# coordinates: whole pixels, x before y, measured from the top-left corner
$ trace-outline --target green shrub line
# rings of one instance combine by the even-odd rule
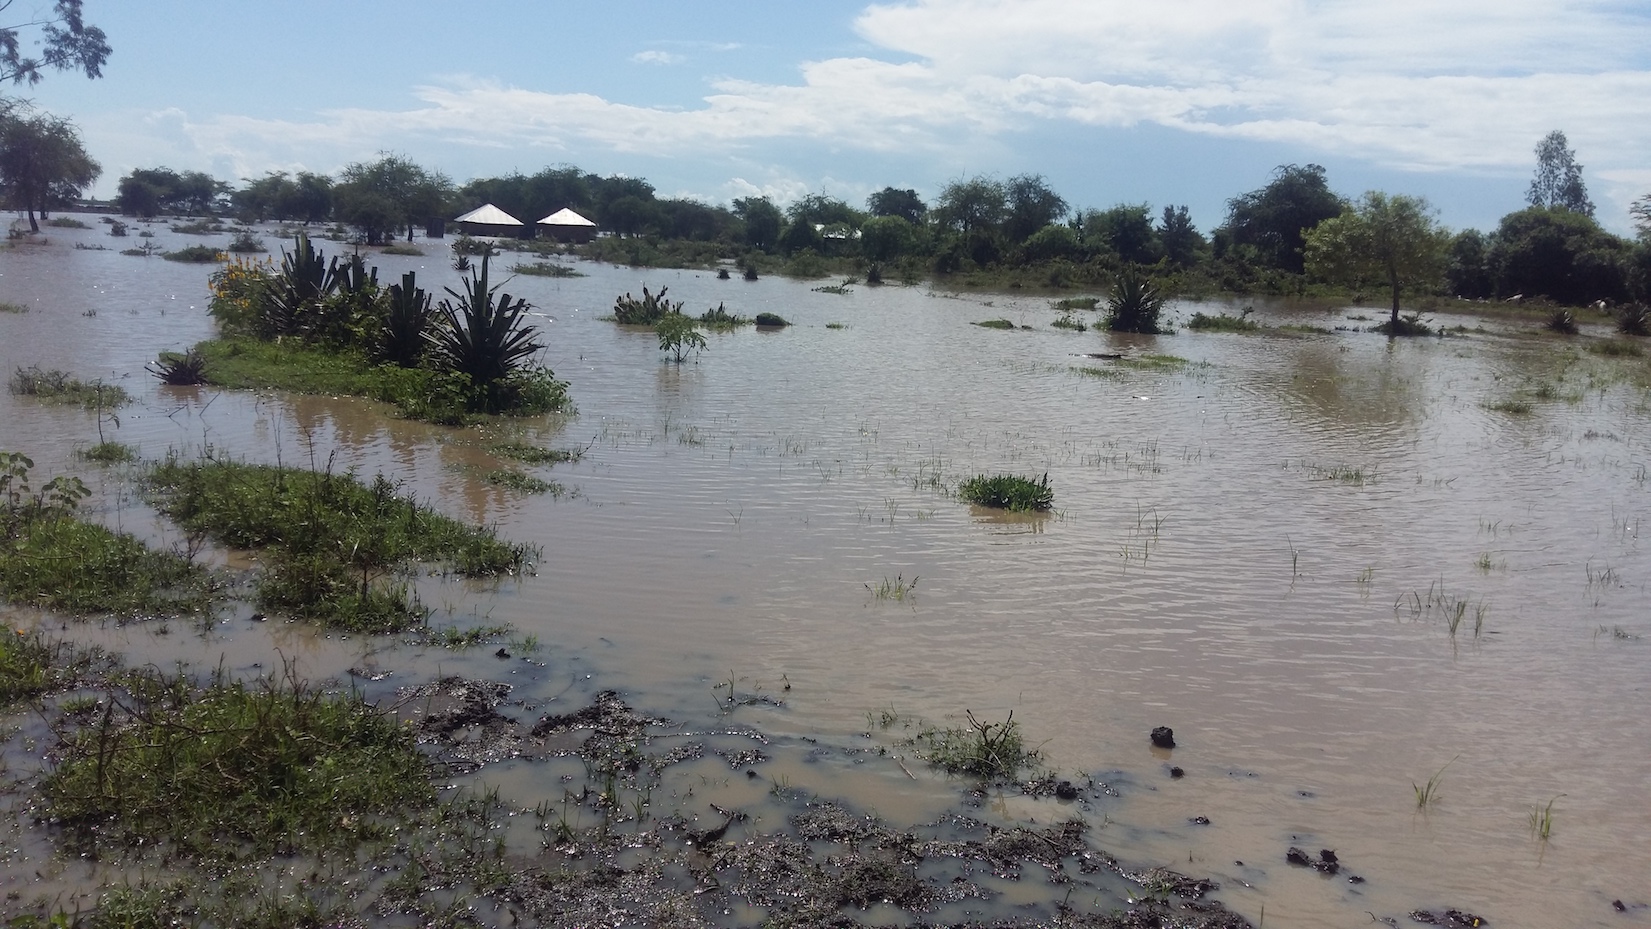
[[[1053,495],[1046,472],[1040,482],[1013,475],[977,476],[963,481],[958,487],[958,497],[972,504],[1015,511],[1045,511],[1051,509],[1053,502]]]
[[[558,278],[572,278],[585,276],[580,272],[569,266],[547,261],[529,263],[518,263],[511,268],[512,272],[525,275]]]
[[[185,463],[175,458],[159,463],[146,479],[158,510],[190,533],[200,533],[230,547],[266,552],[265,571],[257,585],[257,600],[264,608],[350,631],[377,634],[405,631],[426,625],[429,613],[397,578],[417,564],[430,564],[457,575],[469,577],[516,575],[529,569],[538,549],[501,541],[490,529],[468,526],[397,494],[397,486],[379,474],[368,486],[353,475],[214,460]]]
[[[1003,318],[973,322],[973,325],[983,328],[1002,330],[1013,330],[1017,328],[1011,320]]]

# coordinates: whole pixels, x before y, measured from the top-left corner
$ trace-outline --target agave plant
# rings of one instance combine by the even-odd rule
[[[492,411],[505,380],[526,367],[526,359],[544,347],[534,339],[535,327],[520,325],[529,307],[525,300],[498,293],[498,287],[489,287],[489,256],[483,256],[479,272],[473,274],[463,292],[445,288],[453,300],[443,299],[440,304],[438,324],[426,337],[437,361],[442,367],[467,377],[482,402]]]
[[[205,374],[205,359],[194,347],[183,353],[171,352],[161,352],[157,361],[145,366],[152,375],[168,385],[181,386],[196,385],[208,383]]]
[[[336,255],[329,266],[320,250],[315,249],[306,234],[300,233],[295,239],[295,248],[289,253],[284,248],[281,270],[267,289],[261,327],[267,336],[299,334],[308,328],[316,305],[339,288],[342,280],[338,273]]]
[[[425,336],[431,325],[432,313],[430,296],[421,288],[416,287],[416,272],[407,272],[402,277],[402,283],[388,286],[388,312],[381,334],[379,352],[380,360],[403,367],[416,367],[424,353],[427,342]]]
[[[1651,308],[1641,303],[1633,303],[1619,309],[1616,314],[1616,321],[1617,331],[1626,335],[1642,336],[1651,335]]]
[[[1107,322],[1108,328],[1113,331],[1155,334],[1162,332],[1158,325],[1159,316],[1167,299],[1154,281],[1132,269],[1126,269],[1115,274],[1112,294],[1108,302],[1109,316]]]

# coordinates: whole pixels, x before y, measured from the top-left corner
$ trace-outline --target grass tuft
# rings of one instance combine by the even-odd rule
[[[1437,800],[1443,772],[1461,756],[1458,755],[1444,765],[1428,779],[1425,785],[1418,785],[1413,781],[1413,788],[1417,802],[1417,807],[1424,810],[1430,806]]]
[[[1022,768],[1037,764],[1041,759],[1040,751],[1026,748],[1018,722],[1013,721],[1013,712],[1003,723],[981,723],[970,710],[966,715],[969,726],[944,729],[926,728],[914,741],[924,747],[925,760],[950,773],[974,776],[991,782],[1011,780],[1016,777]]]
[[[1196,311],[1187,325],[1188,329],[1200,331],[1249,332],[1258,331],[1262,326],[1249,318],[1253,310],[1246,307],[1237,317],[1224,314],[1209,315]]]
[[[984,328],[1002,330],[1013,330],[1017,328],[1011,320],[1000,318],[975,322],[974,325]]]
[[[57,369],[45,370],[38,366],[18,367],[9,381],[10,392],[15,395],[30,396],[53,402],[78,404],[87,409],[115,409],[131,401],[130,395],[118,385],[105,384],[101,380],[88,383],[71,377],[65,372]]]
[[[1014,511],[1046,511],[1052,507],[1053,495],[1045,472],[1041,482],[1013,475],[978,476],[965,480],[958,488],[958,496],[969,503]]]
[[[528,464],[554,464],[580,461],[584,453],[584,449],[548,449],[526,443],[513,441],[493,444],[489,449],[494,455]]]

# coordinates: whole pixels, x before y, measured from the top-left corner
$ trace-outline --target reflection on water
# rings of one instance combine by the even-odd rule
[[[1047,298],[856,287],[845,297],[784,280],[718,281],[710,273],[583,266],[583,279],[518,278],[510,285],[545,313],[546,362],[571,383],[577,417],[457,431],[388,419],[373,403],[162,388],[143,375],[143,362],[207,336],[205,268],[71,249],[78,231],[53,232],[51,245],[0,252],[0,298],[33,310],[0,316],[0,365],[38,364],[120,381],[139,397],[117,432],[151,459],[175,450],[391,474],[440,508],[545,549],[537,576],[489,590],[426,577],[419,592],[445,614],[507,622],[581,659],[640,706],[685,719],[713,712],[713,681],[791,682],[785,709],[752,711],[750,721],[782,738],[861,739],[873,707],[936,720],[1014,714],[1059,770],[1114,782],[1123,796],[1095,840],[1135,859],[1178,862],[1223,881],[1226,901],[1277,926],[1346,925],[1376,914],[1458,905],[1507,926],[1615,924],[1609,901],[1642,891],[1651,858],[1647,595],[1651,564],[1637,542],[1648,501],[1645,397],[1610,372],[1643,362],[1561,355],[1549,340],[1493,334],[1393,342],[1367,333],[1184,334],[1143,340],[1055,330]],[[92,414],[0,396],[0,446],[29,450],[44,471],[76,469],[103,493],[102,518],[157,534],[124,472],[84,469],[71,452],[96,440]],[[688,311],[778,312],[797,325],[780,333],[714,333],[698,363],[664,364],[651,333],[601,321],[617,292],[667,285]],[[951,499],[946,489],[977,473],[1050,474],[1057,511],[1035,519],[986,513]],[[488,449],[505,438],[588,450],[581,462],[552,468],[501,463]],[[1288,846],[1334,848],[1365,885],[1333,881],[1283,863]],[[480,475],[509,464],[578,492],[562,498],[524,496],[483,482]],[[1487,410],[1534,378],[1563,381],[1525,417]],[[377,257],[381,279],[416,268],[428,288],[456,277],[435,258]],[[1084,352],[1173,353],[1187,365],[1141,366],[1077,357]],[[1531,840],[1527,812],[1560,792],[1551,841]],[[1418,811],[1411,787],[1455,757],[1433,808]],[[1329,312],[1259,305],[1257,318],[1336,324]],[[867,587],[890,577],[921,578],[909,599],[878,600]],[[791,782],[830,795],[829,770],[797,768]],[[1156,757],[1145,733],[1170,724],[1181,747]],[[352,642],[341,657],[312,659],[330,675],[363,659]],[[968,324],[998,316],[1034,327],[1001,333]],[[389,651],[371,660],[399,667],[430,662]],[[1452,637],[1444,613],[1459,603],[1467,619]],[[1005,798],[1004,815],[1048,815]]]

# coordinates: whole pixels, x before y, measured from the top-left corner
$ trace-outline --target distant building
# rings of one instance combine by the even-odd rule
[[[515,238],[522,237],[526,229],[526,225],[493,204],[489,203],[456,218],[453,222],[454,227],[461,233],[474,236],[485,236]]]
[[[594,237],[597,229],[597,224],[569,208],[565,208],[539,220],[537,225],[540,235],[562,242],[587,243]]]

